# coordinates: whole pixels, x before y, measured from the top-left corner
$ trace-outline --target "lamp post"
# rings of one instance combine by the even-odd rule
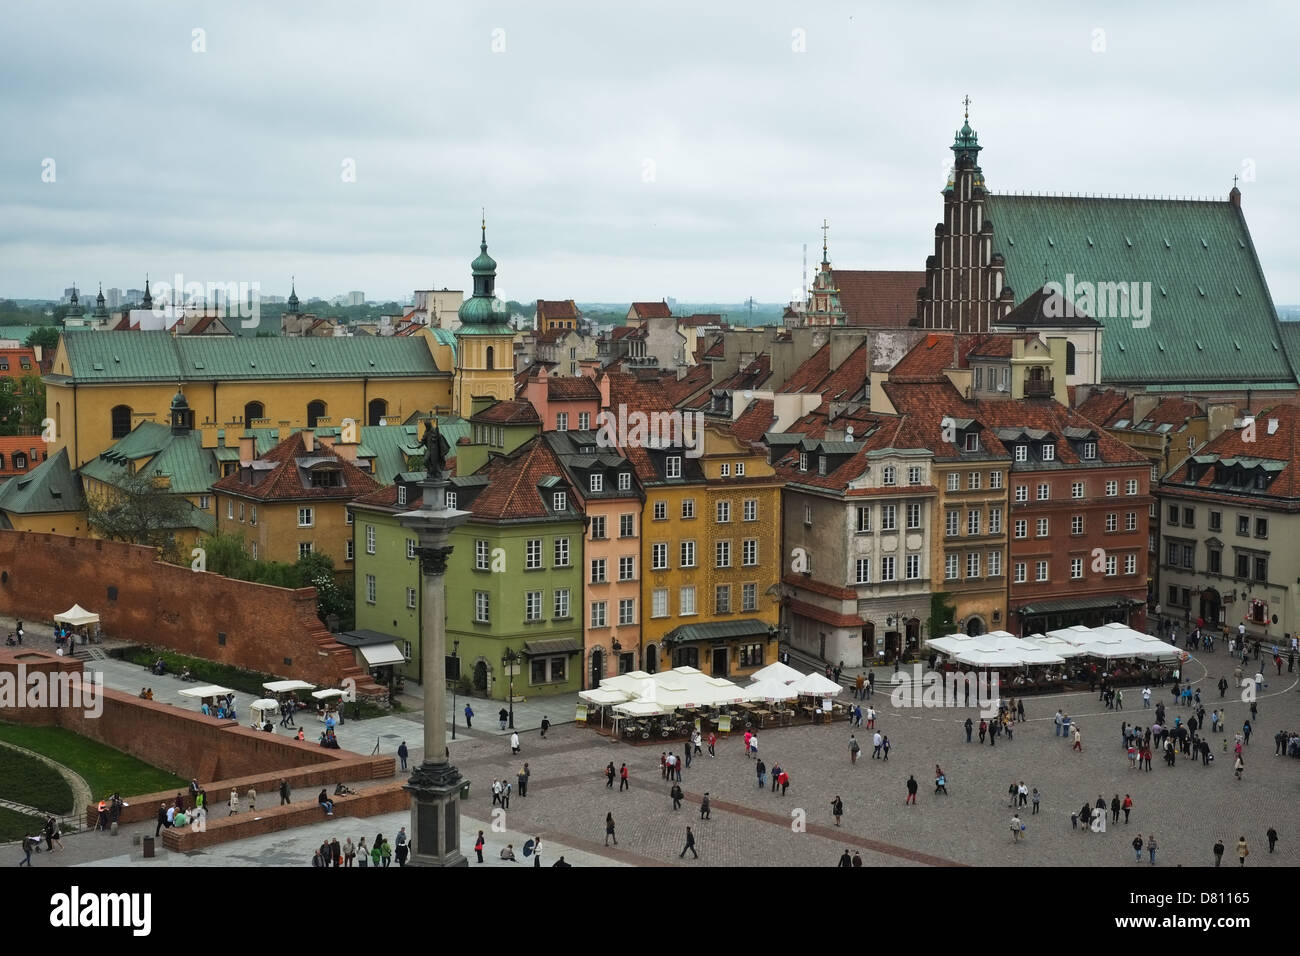
[[[455,675],[451,680],[453,695],[452,728],[451,739],[456,740],[457,711],[456,686],[460,677],[458,651],[459,641],[455,640],[453,643],[453,657],[456,662]]]
[[[503,662],[509,678],[509,721],[508,726],[511,731],[515,729],[513,718],[513,681],[515,664],[519,659],[519,655],[514,652],[512,648],[507,648],[503,657]]]

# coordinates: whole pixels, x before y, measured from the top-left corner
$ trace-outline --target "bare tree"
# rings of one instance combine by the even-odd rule
[[[93,531],[103,538],[159,548],[165,561],[180,563],[180,555],[176,540],[176,531],[193,526],[193,505],[181,496],[173,494],[144,472],[127,477],[110,489],[87,495],[88,524]]]

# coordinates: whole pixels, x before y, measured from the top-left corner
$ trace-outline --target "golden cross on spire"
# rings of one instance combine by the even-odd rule
[[[1233,178],[1234,188],[1236,188],[1238,181],[1238,175],[1234,174]]]
[[[969,117],[969,106],[971,102],[969,95],[967,94],[964,98],[963,103],[965,111],[964,115],[964,119],[968,121]]]

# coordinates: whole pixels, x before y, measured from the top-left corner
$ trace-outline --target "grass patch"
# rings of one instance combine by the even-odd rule
[[[170,790],[184,790],[188,785],[188,781],[108,746],[61,728],[14,725],[0,723],[0,738],[47,756],[82,776],[91,788],[93,799],[105,798],[116,790],[124,796]]]
[[[38,759],[0,746],[0,797],[57,815],[69,814],[73,809],[73,791],[58,771]]]
[[[20,841],[26,836],[41,832],[45,820],[17,812],[4,807],[0,807],[0,842]],[[21,861],[21,849],[14,849],[20,856],[16,863]]]

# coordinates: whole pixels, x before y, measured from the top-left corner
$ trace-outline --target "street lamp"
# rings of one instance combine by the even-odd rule
[[[456,662],[454,678],[449,682],[452,684],[453,696],[453,705],[452,740],[456,739],[457,712],[456,687],[460,676],[458,652],[459,640],[453,641],[453,657]]]
[[[512,648],[507,648],[503,657],[503,661],[509,678],[509,729],[514,730],[515,726],[513,720],[513,679],[515,662],[519,659],[519,655],[514,652]]]

